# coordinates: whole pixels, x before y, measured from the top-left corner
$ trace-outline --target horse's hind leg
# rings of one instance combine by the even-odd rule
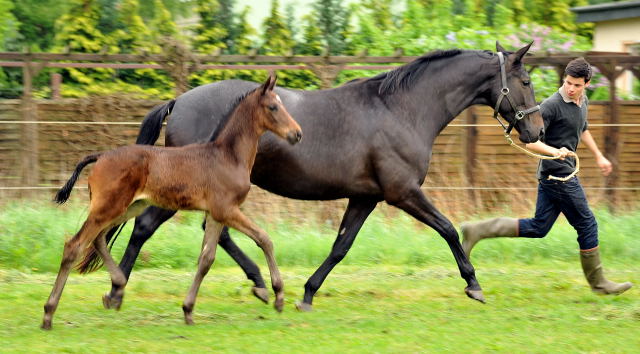
[[[270,272],[272,285],[276,298],[274,306],[278,313],[282,311],[284,303],[284,298],[283,283],[274,255],[273,245],[267,233],[262,230],[250,220],[236,207],[227,214],[227,218],[223,221],[226,225],[246,234],[255,241],[258,246],[262,249],[265,255]]]
[[[248,279],[254,282],[254,286],[252,287],[252,291],[255,296],[265,303],[268,303],[269,299],[269,294],[266,289],[265,283],[258,266],[248,257],[242,251],[234,242],[231,238],[227,227],[225,227],[222,232],[220,237],[219,244],[232,258],[242,269],[245,273]]]
[[[61,295],[70,272],[73,265],[78,258],[82,249],[87,246],[86,243],[92,241],[96,234],[100,231],[100,226],[90,217],[84,223],[81,229],[76,235],[65,243],[60,269],[50,295],[44,307],[44,316],[41,328],[47,330],[51,329],[53,315],[58,306]]]
[[[378,200],[365,198],[361,199],[357,198],[350,199],[341,223],[338,235],[333,245],[329,255],[322,264],[307,281],[305,285],[305,291],[303,301],[296,304],[296,308],[301,311],[311,311],[313,298],[315,294],[331,271],[347,254],[364,222],[377,205]]]
[[[106,244],[106,240],[103,232],[94,242],[94,246],[101,257],[111,276],[112,283],[117,289],[115,298],[120,299],[120,301],[113,308],[119,310],[124,292],[124,288],[126,284],[127,280],[123,273],[111,256]],[[111,308],[111,304],[107,304],[106,299],[106,293],[103,298],[104,307]]]
[[[118,217],[96,240],[94,244],[110,273],[112,281],[112,287],[111,291],[103,296],[103,306],[107,309],[114,309],[119,310],[122,304],[124,293],[124,289],[126,285],[128,278],[120,267],[116,266],[117,271],[111,267],[116,264],[111,256],[106,243],[106,234],[113,231],[113,224],[116,228],[128,220],[141,214],[149,204],[142,200],[138,200],[128,206],[124,214]],[[103,251],[100,248],[100,243],[104,243]]]
[[[474,269],[468,258],[463,251],[457,232],[452,223],[435,208],[426,198],[419,187],[411,190],[410,193],[400,200],[390,204],[394,205],[405,211],[420,221],[435,229],[445,240],[448,244],[458,265],[461,275],[467,282],[467,286],[464,291],[469,297],[484,303],[485,299],[483,295],[482,290],[476,278]]]
[[[198,270],[186,297],[183,304],[183,311],[186,324],[191,325],[193,324],[192,313],[194,307],[197,294],[202,281],[208,272],[215,258],[215,256],[217,245],[223,225],[212,219],[208,213],[207,214],[206,224],[201,253],[198,262]]]
[[[132,269],[143,245],[153,234],[160,225],[172,217],[177,212],[152,206],[147,208],[136,218],[134,227],[127,247],[119,266],[127,279],[129,279]],[[110,292],[102,298],[107,308],[116,308],[122,299],[115,298],[118,291],[118,287],[112,283],[112,288]]]

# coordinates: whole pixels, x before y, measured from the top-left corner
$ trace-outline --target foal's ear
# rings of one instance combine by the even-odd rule
[[[532,46],[533,42],[532,42],[520,49],[514,54],[513,64],[520,64],[522,61],[522,59],[526,53],[527,53],[531,46]]]
[[[273,75],[275,76],[270,76],[271,80],[272,80],[270,86],[269,85],[269,90],[273,90],[276,84],[277,80],[277,75]]]
[[[273,85],[275,84],[275,81],[271,75],[269,75],[269,76],[262,86],[261,89],[261,93],[262,95],[266,94],[266,92],[273,89]]]

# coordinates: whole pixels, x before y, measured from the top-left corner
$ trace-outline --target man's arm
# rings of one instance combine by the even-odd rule
[[[602,154],[597,145],[589,130],[587,128],[581,135],[581,140],[588,148],[593,154],[596,159],[596,163],[601,170],[601,172],[604,176],[608,176],[612,170],[612,165],[610,161]]]
[[[553,147],[546,144],[539,140],[534,143],[530,143],[525,145],[527,149],[540,154],[557,157],[561,159],[564,159],[570,151],[567,148],[563,147],[559,149]]]

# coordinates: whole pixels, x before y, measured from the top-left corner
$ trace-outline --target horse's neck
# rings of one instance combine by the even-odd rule
[[[240,104],[236,109],[223,129],[212,145],[220,147],[236,161],[250,170],[252,168],[257,150],[258,141],[262,133],[253,119],[251,110],[247,106]]]
[[[444,128],[465,109],[472,105],[485,103],[485,93],[489,88],[496,73],[486,69],[485,65],[489,64],[489,60],[482,60],[478,58],[470,58],[474,63],[462,61],[450,64],[453,68],[434,68],[423,73],[424,77],[413,89],[415,94],[429,99],[413,99],[415,111],[419,117],[418,121],[428,129],[439,132]],[[459,70],[463,73],[470,73],[463,75],[456,73],[452,74],[451,70]],[[454,64],[459,69],[453,69]]]

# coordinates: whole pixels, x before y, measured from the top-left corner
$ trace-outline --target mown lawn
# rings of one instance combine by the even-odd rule
[[[284,267],[287,302],[284,312],[279,314],[250,295],[250,284],[239,271],[233,268],[213,269],[203,284],[195,310],[196,326],[185,326],[182,321],[181,304],[192,277],[192,272],[176,270],[142,270],[133,274],[121,312],[103,310],[100,297],[109,287],[108,275],[103,271],[87,276],[71,275],[54,320],[54,329],[48,333],[39,329],[43,306],[54,279],[54,274],[31,274],[10,270],[0,270],[0,335],[4,352],[197,352],[207,350],[231,352],[460,352],[637,352],[640,347],[640,298],[637,287],[622,296],[606,297],[591,294],[576,264],[549,262],[543,265],[507,264],[484,264],[477,269],[488,303],[484,305],[467,298],[462,291],[464,284],[453,267],[377,266],[339,266],[328,279],[316,298],[314,312],[302,313],[295,310],[294,302],[302,297],[304,282],[313,269],[300,267]],[[611,278],[640,283],[637,267],[609,269]]]

